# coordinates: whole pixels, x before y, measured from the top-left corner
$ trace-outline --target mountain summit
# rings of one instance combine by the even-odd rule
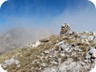
[[[89,72],[95,67],[96,53],[96,33],[94,32],[87,32],[89,31],[83,32],[77,32],[71,31],[71,27],[67,24],[63,25],[61,27],[60,35],[53,35],[47,38],[39,40],[35,43],[33,44],[29,44],[23,47],[15,49],[16,50],[11,51],[0,56],[0,63],[3,69],[6,70],[8,71],[6,72]]]

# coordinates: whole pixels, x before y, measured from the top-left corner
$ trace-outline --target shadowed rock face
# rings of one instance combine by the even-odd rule
[[[88,72],[95,67],[96,55],[96,34],[92,32],[79,32],[81,33],[75,32],[66,32],[66,34],[57,35],[53,35],[47,38],[39,40],[35,43],[30,43],[29,46],[26,46],[27,44],[24,46],[18,49],[16,49],[10,52],[4,54],[0,56],[0,62],[3,68],[7,70],[9,72]],[[15,62],[13,61],[17,62],[18,60],[18,64],[11,64]],[[5,61],[12,62],[12,63],[5,64],[7,63],[7,62]]]

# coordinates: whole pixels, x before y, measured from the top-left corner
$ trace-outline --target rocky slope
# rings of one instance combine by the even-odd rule
[[[73,31],[60,35],[53,35],[45,39],[40,40],[33,44],[30,44],[25,46],[21,48],[16,49],[0,56],[0,62],[3,69],[7,70],[7,72],[90,72],[91,69],[95,67],[96,51],[96,33],[94,32],[82,32],[80,33],[76,32],[72,32]]]

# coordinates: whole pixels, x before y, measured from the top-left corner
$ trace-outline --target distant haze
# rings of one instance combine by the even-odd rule
[[[33,38],[29,40],[37,41],[37,40],[42,38],[47,37],[53,34],[59,34],[61,25],[62,25],[66,22],[69,23],[73,31],[96,31],[96,11],[95,7],[92,3],[87,0],[63,0],[45,0],[47,1],[42,0],[38,1],[39,0],[24,0],[24,2],[23,2],[20,0],[9,0],[9,1],[4,3],[1,8],[0,11],[0,16],[1,14],[0,21],[0,32],[3,34],[9,31],[9,30],[21,28],[25,33],[26,41],[29,38]]]

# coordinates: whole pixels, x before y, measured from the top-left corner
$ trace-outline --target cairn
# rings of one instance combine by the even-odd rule
[[[66,23],[65,24],[61,26],[61,28],[60,35],[68,33],[71,29],[69,25]]]

